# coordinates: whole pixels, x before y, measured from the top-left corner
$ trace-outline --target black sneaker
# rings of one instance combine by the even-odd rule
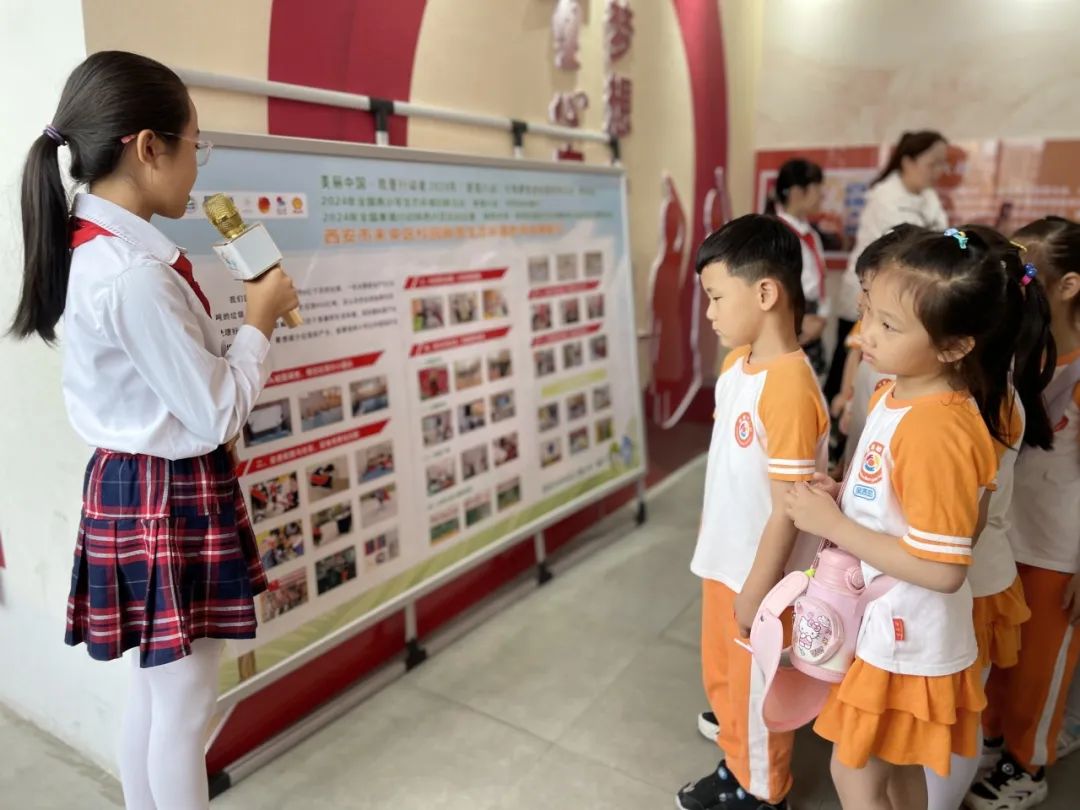
[[[1039,804],[1046,800],[1048,792],[1044,768],[1034,775],[1030,774],[1006,751],[991,772],[973,785],[964,802],[964,806],[972,810],[1026,810]]]
[[[698,729],[701,734],[711,742],[715,743],[720,730],[719,724],[715,713],[710,711],[702,712],[698,717]]]
[[[755,797],[744,791],[726,766],[726,761],[721,761],[716,770],[694,783],[689,783],[680,790],[676,797],[676,809],[681,810],[789,810],[786,800],[774,805]]]

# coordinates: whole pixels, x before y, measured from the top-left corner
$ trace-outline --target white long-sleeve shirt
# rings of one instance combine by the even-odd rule
[[[864,208],[860,216],[855,242],[841,287],[837,311],[840,317],[854,322],[859,318],[858,306],[859,284],[855,272],[855,264],[859,256],[867,246],[897,225],[906,223],[928,228],[944,230],[948,226],[947,217],[936,191],[930,188],[915,195],[904,186],[899,172],[893,172],[869,191]]]
[[[185,280],[171,266],[180,256],[181,250],[149,222],[105,199],[82,193],[75,199],[74,216],[92,222],[115,236],[99,236],[73,250],[63,323],[63,391],[70,420],[77,433],[92,447],[172,459],[190,458],[208,453],[239,433],[270,374],[269,341],[255,326],[241,326],[227,355],[220,357],[221,333]]]

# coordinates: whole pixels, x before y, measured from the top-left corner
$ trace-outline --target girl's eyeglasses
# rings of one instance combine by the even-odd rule
[[[213,148],[213,143],[207,140],[196,139],[176,133],[162,132],[157,133],[165,136],[174,137],[195,144],[196,162],[198,166],[206,166]],[[121,144],[126,145],[136,138],[138,134],[133,134],[121,138]]]

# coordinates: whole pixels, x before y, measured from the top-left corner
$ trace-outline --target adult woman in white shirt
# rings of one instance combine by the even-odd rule
[[[858,300],[860,289],[855,273],[855,260],[868,245],[897,225],[907,223],[940,231],[947,227],[947,218],[939,197],[933,187],[946,167],[947,142],[944,136],[935,131],[904,132],[894,148],[889,161],[871,185],[859,222],[856,239],[842,283],[835,310],[838,316],[838,334],[835,352],[824,391],[830,403],[840,389],[846,353],[845,338],[859,317]]]

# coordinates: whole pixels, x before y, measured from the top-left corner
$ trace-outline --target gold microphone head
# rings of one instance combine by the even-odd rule
[[[203,206],[205,212],[209,220],[226,239],[231,240],[239,236],[245,228],[242,218],[234,202],[224,194],[218,193],[206,199]]]

